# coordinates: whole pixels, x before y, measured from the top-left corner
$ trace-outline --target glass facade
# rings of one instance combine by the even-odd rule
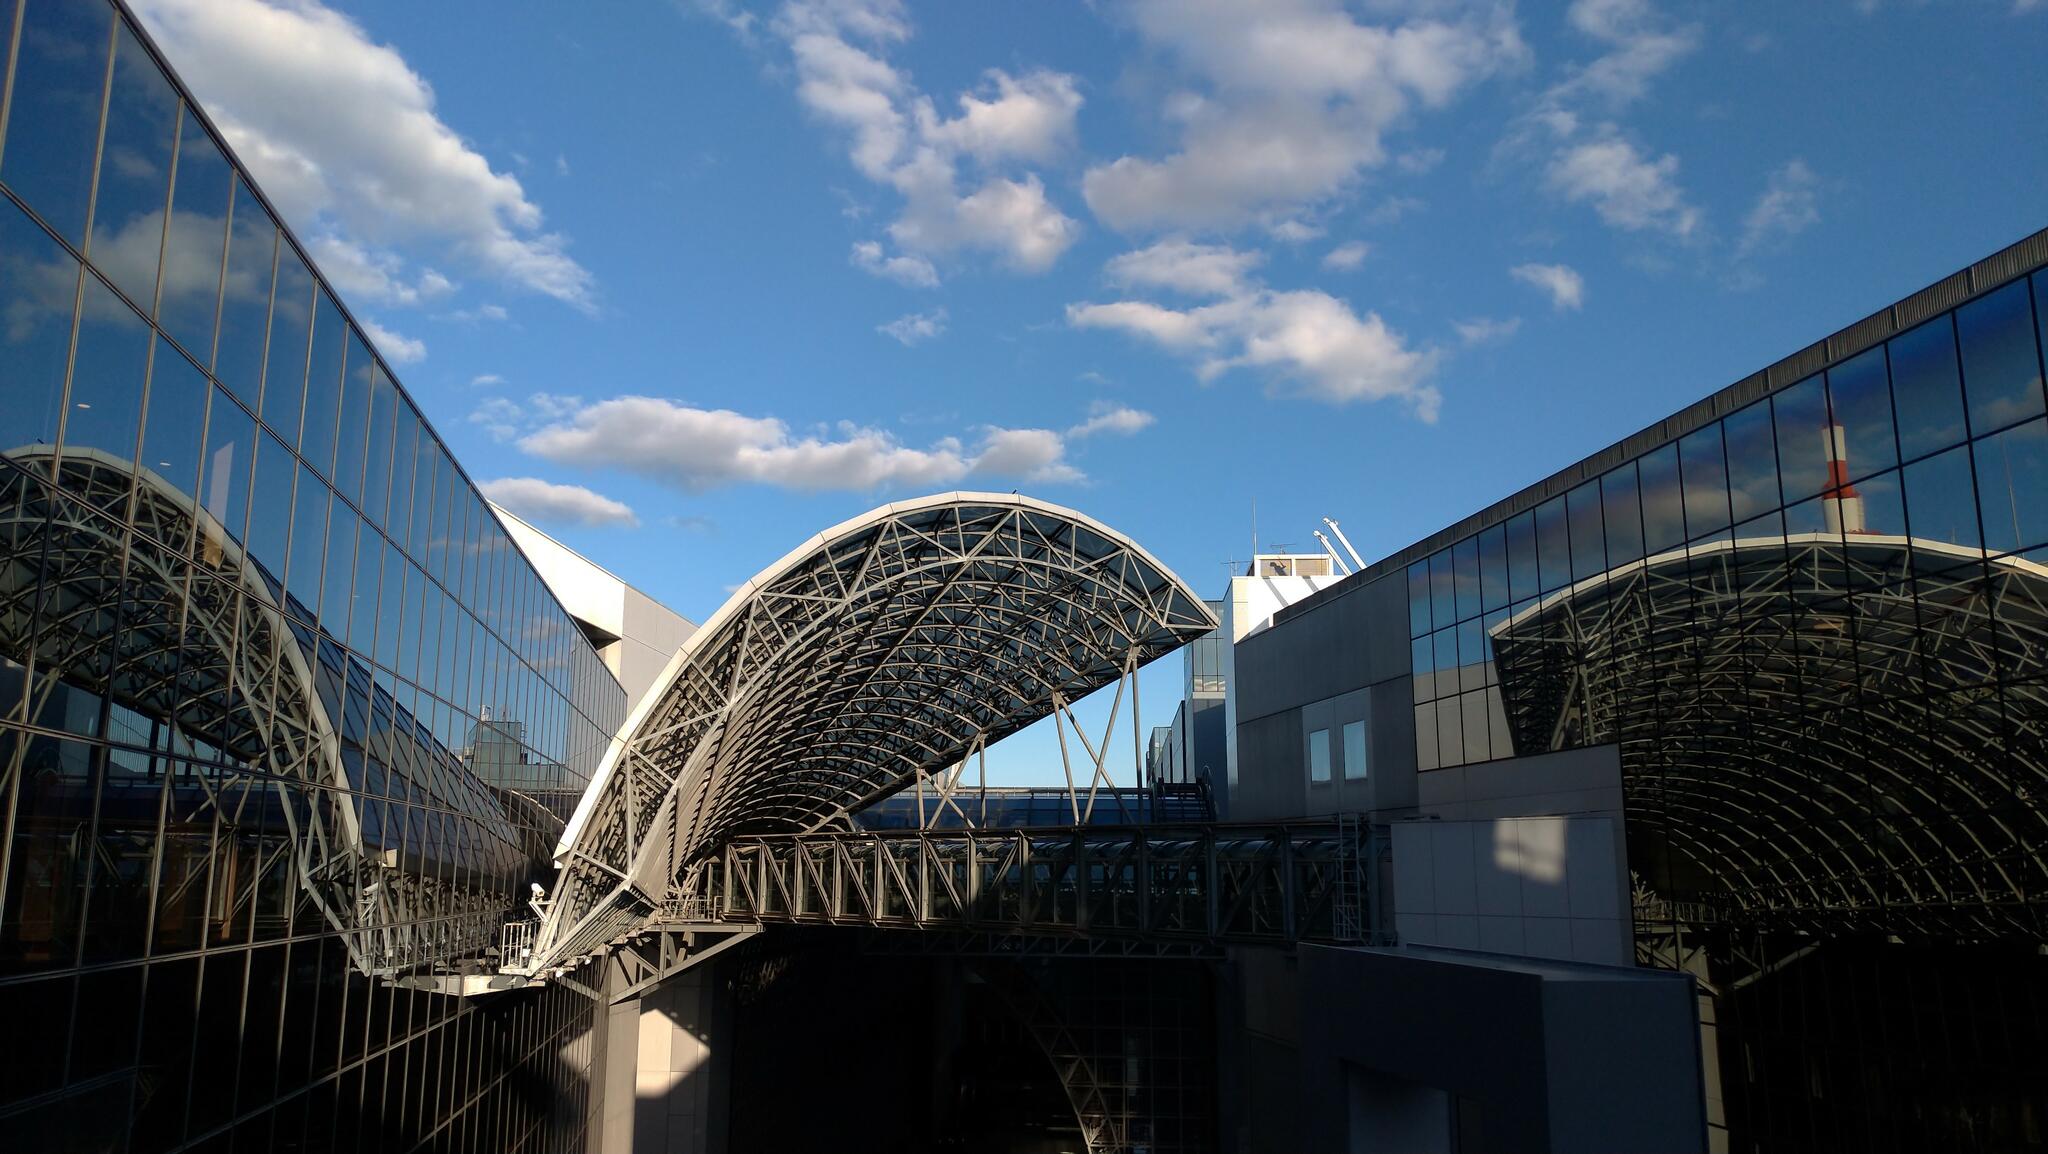
[[[0,76],[0,800],[0,1015],[12,1043],[0,1057],[0,1145],[22,1150],[579,1149],[588,1099],[592,1002],[560,986],[464,998],[425,991],[425,976],[469,960],[492,970],[502,924],[526,915],[529,882],[552,883],[551,847],[626,710],[625,694],[510,540],[373,348],[124,12],[104,0],[2,0]]]
[[[2009,1149],[2042,1143],[2048,1107],[2048,972],[2041,952],[2048,921],[2048,421],[2042,358],[2048,272],[2005,273],[1963,302],[1721,415],[1517,510],[1406,566],[1418,766],[1422,771],[1602,744],[1619,748],[1639,960],[1692,970],[1718,999],[1718,1085],[1735,1149]]]

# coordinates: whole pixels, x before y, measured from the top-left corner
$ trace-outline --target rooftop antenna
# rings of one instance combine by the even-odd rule
[[[1342,531],[1337,521],[1324,516],[1324,521],[1350,556],[1357,568],[1362,571],[1367,565]]]
[[[1251,498],[1251,533],[1252,555],[1255,559],[1259,553],[1257,533],[1256,512],[1256,496]],[[1257,563],[1254,559],[1254,568]]]

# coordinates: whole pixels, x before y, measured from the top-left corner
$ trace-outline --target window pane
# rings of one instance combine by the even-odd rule
[[[84,449],[101,449],[123,464],[134,461],[150,338],[148,325],[97,278],[87,276],[84,293],[64,437],[66,453]]]
[[[203,374],[169,343],[160,338],[151,378],[140,462],[146,470],[153,471],[182,493],[196,495],[209,385]]]
[[[2035,329],[2026,282],[2021,279],[1957,310],[1955,315],[1961,353],[1964,386],[1972,431],[1979,434],[1999,429],[2043,414],[2040,361],[2035,346]]]
[[[1723,420],[1729,475],[1728,479],[1733,520],[1742,522],[1781,505],[1770,406],[1759,402],[1733,414]]]
[[[1618,567],[1640,559],[1643,554],[1642,526],[1637,491],[1636,464],[1632,462],[1605,475],[1601,480],[1604,530],[1608,565]]]
[[[376,368],[362,339],[350,331],[342,397],[338,422],[338,439],[335,469],[338,489],[352,500],[360,501],[366,448],[369,413]]]
[[[232,195],[232,175],[219,148],[189,109],[183,118],[157,314],[159,324],[204,366],[211,364],[229,206]]]
[[[1432,701],[1415,705],[1416,754],[1418,770],[1426,771],[1439,768],[1441,764],[1436,727],[1436,707]]]
[[[1343,725],[1343,775],[1348,780],[1360,780],[1369,777],[1365,728],[1364,721],[1351,721]]]
[[[1912,459],[1961,443],[1966,435],[1952,315],[1946,314],[1893,339],[1888,345],[1892,381],[1902,457]]]
[[[253,409],[260,394],[267,321],[270,307],[277,229],[246,184],[236,182],[214,371],[217,379]]]
[[[1452,557],[1448,549],[1430,557],[1432,616],[1439,628],[1456,620],[1456,601]]]
[[[328,492],[324,484],[305,465],[299,465],[294,505],[290,568],[287,574],[288,607],[303,620],[312,620],[319,603],[322,552],[325,544]]]
[[[1447,767],[1465,764],[1466,759],[1463,741],[1463,725],[1459,696],[1441,698],[1436,704],[1438,749],[1440,765]]]
[[[1418,702],[1432,699],[1435,695],[1434,660],[1434,639],[1425,635],[1411,640],[1411,675],[1414,700]]]
[[[1637,462],[1640,480],[1645,552],[1651,556],[1680,546],[1685,541],[1685,526],[1679,485],[1677,445],[1669,444],[1640,458]]]
[[[1407,575],[1411,638],[1426,633],[1431,629],[1431,618],[1428,562],[1426,560],[1413,563],[1407,567]]]
[[[144,311],[153,311],[178,113],[178,100],[166,79],[123,21],[117,25],[114,71],[87,258]]]
[[[2048,541],[2048,505],[2041,496],[2048,493],[2048,421],[2038,420],[1979,440],[1975,446],[1975,464],[1984,538],[1987,550],[1996,553],[2027,550]]]
[[[79,246],[84,234],[111,37],[112,8],[100,0],[27,0],[22,22],[8,121],[0,163],[0,179],[67,241]]]
[[[1683,481],[1685,530],[1688,539],[1695,539],[1726,529],[1730,523],[1725,459],[1721,425],[1717,422],[1687,435],[1678,446]]]
[[[1552,499],[1537,507],[1534,512],[1537,543],[1540,587],[1544,592],[1556,589],[1568,583],[1570,576],[1569,541],[1564,503],[1561,497]]]
[[[1475,618],[1463,622],[1456,627],[1459,665],[1459,688],[1467,690],[1479,688],[1485,684],[1487,664],[1490,659],[1487,636],[1480,620]]]
[[[297,445],[304,397],[309,332],[313,305],[313,280],[295,251],[280,239],[277,249],[277,265],[266,360],[261,416],[289,444]]]
[[[1844,491],[1855,496],[1844,496],[1840,502],[1825,501],[1824,506],[1840,505],[1840,528],[1848,533],[1891,536],[1904,536],[1908,530],[1899,471],[1892,471],[1855,482]],[[1834,532],[1838,525],[1831,523],[1829,529]]]
[[[341,406],[343,363],[348,331],[338,307],[328,293],[322,289],[319,293],[311,344],[311,357],[306,384],[305,417],[300,445],[301,456],[323,475],[334,476],[337,419]],[[343,495],[353,498],[353,494],[342,488]]]
[[[1328,729],[1317,729],[1310,732],[1308,743],[1310,780],[1314,782],[1327,782],[1331,780],[1331,762],[1330,735]]]
[[[254,419],[236,404],[226,392],[216,386],[213,391],[200,492],[202,506],[229,536],[240,542],[244,538],[255,430]],[[289,485],[288,473],[284,484]]]
[[[62,413],[64,381],[79,274],[76,262],[38,226],[10,202],[0,201],[0,365],[0,412],[8,416],[0,435],[0,451],[11,455],[28,446],[55,447]]]
[[[1912,465],[1905,470],[1906,508],[1911,534],[1916,544],[1931,541],[1975,551],[1982,546],[1968,448],[1958,447]]]
[[[1832,450],[1826,461],[1846,463],[1846,475],[1853,479],[1893,467],[1897,461],[1884,351],[1875,347],[1828,371],[1826,377],[1833,424],[1843,431],[1838,443],[1829,445],[1826,437],[1822,439],[1823,451]]]
[[[1524,512],[1505,522],[1511,601],[1518,601],[1534,596],[1539,590],[1539,573],[1533,512]]]
[[[1826,431],[1828,427],[1825,390],[1822,377],[1816,375],[1787,388],[1772,397],[1772,402],[1783,500],[1789,505],[1818,495],[1830,484]]]
[[[1451,551],[1458,619],[1476,617],[1481,611],[1478,551],[1476,538],[1468,538],[1455,544]]]
[[[1567,503],[1570,537],[1572,576],[1575,581],[1598,575],[1607,568],[1602,520],[1600,487],[1598,480],[1587,482],[1570,491],[1567,496]]]
[[[1503,527],[1497,525],[1478,534],[1478,547],[1480,559],[1482,605],[1487,611],[1502,608],[1509,602],[1509,585],[1507,571],[1506,539]]]
[[[293,487],[297,466],[294,456],[275,437],[264,435],[258,445],[255,479],[251,492],[251,511],[249,521],[248,552],[271,577],[273,585],[280,583],[285,570],[293,507]]]
[[[373,372],[368,441],[363,491],[362,508],[373,524],[385,524],[385,511],[392,487],[392,451],[395,390],[380,368],[375,368]]]
[[[343,503],[336,501],[331,504],[327,532],[327,552],[323,568],[324,590],[321,596],[319,621],[323,629],[339,640],[346,641],[348,634],[348,619],[352,596],[352,583],[358,522],[356,515]]]
[[[365,522],[360,528],[350,602],[347,638],[349,646],[368,661],[374,652],[379,593],[383,566],[382,537]]]

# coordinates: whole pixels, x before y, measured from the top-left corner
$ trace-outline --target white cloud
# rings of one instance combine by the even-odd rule
[[[897,191],[904,206],[887,230],[897,245],[922,258],[964,251],[990,252],[1010,267],[1027,272],[1045,271],[1078,238],[1081,226],[1052,204],[1037,173],[999,172],[1004,163],[1049,161],[1070,147],[1082,98],[1073,77],[1040,69],[1017,75],[991,70],[981,91],[961,94],[959,117],[942,117],[932,100],[884,58],[889,48],[911,36],[909,22],[898,0],[795,0],[782,9],[772,26],[791,51],[799,100],[814,114],[849,133],[851,163],[869,180]],[[981,171],[967,177],[961,168],[969,162]]]
[[[1300,244],[1320,238],[1325,235],[1325,229],[1299,219],[1290,217],[1267,225],[1265,230],[1275,239],[1287,244]]]
[[[1582,307],[1584,296],[1584,280],[1577,271],[1566,265],[1529,263],[1513,267],[1509,271],[1513,278],[1541,289],[1550,296],[1553,306],[1558,310],[1577,310]]]
[[[1803,160],[1795,158],[1770,175],[1765,190],[1745,218],[1743,234],[1739,244],[1739,255],[1746,255],[1770,240],[1794,236],[1819,221],[1816,190],[1817,178]]]
[[[509,319],[509,311],[501,305],[487,303],[473,308],[458,309],[441,315],[439,319],[460,323],[473,324],[484,321],[501,322]]]
[[[1441,163],[1446,154],[1442,148],[1418,148],[1398,155],[1395,159],[1396,165],[1402,172],[1412,175],[1421,175],[1431,171]]]
[[[1697,47],[1702,35],[1697,25],[1670,27],[1646,0],[1575,0],[1568,10],[1568,21],[1579,31],[1607,46],[1607,51],[1583,67],[1552,94],[1554,99],[1582,93],[1600,96],[1618,105],[1633,102],[1645,95],[1649,82]]]
[[[938,273],[930,260],[916,256],[885,256],[882,246],[878,242],[869,241],[853,244],[850,260],[855,267],[874,275],[911,287],[924,288],[936,287],[939,283]]]
[[[1131,436],[1156,423],[1153,414],[1118,403],[1098,401],[1091,405],[1089,417],[1083,422],[1069,429],[1066,435],[1071,438],[1084,438],[1100,434]]]
[[[494,387],[505,383],[505,378],[499,374],[491,373],[475,375],[470,382],[471,387],[483,388],[488,387]]]
[[[522,403],[502,396],[487,397],[469,414],[468,421],[481,425],[492,439],[501,442],[512,440],[542,424],[563,419],[578,411],[582,406],[582,397],[535,392]]]
[[[1205,382],[1239,366],[1267,370],[1274,389],[1336,404],[1388,398],[1403,399],[1423,421],[1435,421],[1441,394],[1426,382],[1434,370],[1436,354],[1412,349],[1375,313],[1358,314],[1345,302],[1318,291],[1279,292],[1261,289],[1184,312],[1140,301],[1068,305],[1068,321],[1078,327],[1121,329],[1152,340],[1174,352],[1204,354],[1196,370]]]
[[[581,486],[558,484],[531,477],[508,477],[481,482],[477,488],[486,498],[526,520],[537,523],[567,523],[592,527],[615,526],[636,527],[640,521],[628,505]]]
[[[425,358],[427,351],[425,344],[420,340],[406,337],[366,318],[362,322],[363,332],[370,342],[390,363],[399,365],[417,363]]]
[[[1653,161],[1640,154],[1632,143],[1613,135],[1565,147],[1553,158],[1546,176],[1551,187],[1570,202],[1590,202],[1600,217],[1609,224],[1632,232],[1651,228],[1682,238],[1692,235],[1700,220],[1700,211],[1688,204],[1675,179],[1680,160],[1669,153]]]
[[[287,219],[308,236],[335,236],[366,251],[391,252],[398,245],[431,245],[482,273],[585,309],[592,307],[595,282],[567,253],[564,237],[544,231],[542,213],[514,176],[494,170],[488,161],[438,117],[432,90],[393,47],[377,44],[352,20],[312,0],[137,0],[136,11]]]
[[[1454,322],[1454,327],[1462,341],[1467,345],[1477,345],[1505,339],[1514,335],[1520,328],[1521,318],[1516,316],[1503,319],[1487,318],[1475,318],[1464,321]]]
[[[830,431],[797,437],[782,420],[687,406],[673,400],[629,395],[582,406],[519,439],[521,449],[561,465],[621,469],[693,492],[735,484],[761,484],[802,491],[937,488],[971,477],[1001,477],[1048,483],[1082,480],[1082,473],[1064,460],[1064,439],[1053,430],[985,428],[972,451],[956,438],[945,438],[925,449],[906,447],[885,431],[843,422]]]
[[[1089,169],[1083,180],[1084,197],[1099,218],[1116,229],[1233,227],[1272,211],[1311,206],[1339,193],[1386,159],[1383,137],[1416,107],[1439,108],[1479,81],[1528,57],[1509,8],[1451,20],[1426,12],[1386,25],[1362,23],[1338,0],[1272,0],[1256,5],[1227,0],[1140,0],[1126,9],[1141,38],[1179,63],[1190,87],[1165,101],[1164,113],[1180,130],[1179,150],[1160,158],[1127,155]]]
[[[394,252],[373,250],[338,236],[329,234],[316,237],[308,243],[310,254],[319,269],[344,298],[353,302],[412,306],[441,297],[454,290],[455,286],[449,279],[431,268],[422,269],[415,277],[408,278],[402,258]]]
[[[1336,271],[1351,271],[1360,267],[1369,253],[1368,245],[1360,241],[1352,241],[1339,245],[1324,256],[1321,263],[1324,268]]]
[[[1162,288],[1198,296],[1226,296],[1242,291],[1248,274],[1264,260],[1263,254],[1236,250],[1228,246],[1195,243],[1179,236],[1112,258],[1104,268],[1110,282],[1120,287]]]
[[[941,336],[946,328],[947,314],[945,309],[941,308],[927,313],[911,313],[877,327],[877,331],[908,347]]]

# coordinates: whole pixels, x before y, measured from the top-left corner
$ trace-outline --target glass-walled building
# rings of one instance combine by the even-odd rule
[[[13,1150],[570,1149],[583,1141],[593,1002],[560,986],[465,999],[407,986],[467,959],[491,963],[503,922],[525,914],[529,883],[551,881],[548,853],[625,711],[624,693],[530,567],[297,242],[126,13],[108,0],[0,0],[0,480],[0,1023],[0,1145]]]

